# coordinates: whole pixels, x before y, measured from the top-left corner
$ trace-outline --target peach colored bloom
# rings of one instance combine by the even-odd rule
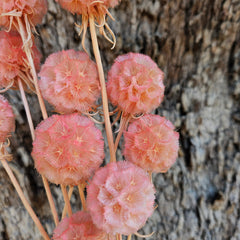
[[[45,63],[42,67],[39,75],[41,78],[39,82],[39,85],[44,98],[56,108],[56,110],[62,113],[71,113],[75,111],[84,112],[91,110],[100,94],[100,88],[97,69],[96,64],[92,61],[90,59],[86,53],[72,50],[68,50],[52,54],[48,57]]]
[[[15,120],[13,112],[11,107],[7,100],[1,95],[0,96],[0,144],[3,143],[8,136],[11,131],[12,133],[15,129]]]
[[[82,211],[78,211],[78,212],[74,214],[70,217],[65,217],[54,230],[53,239],[54,240],[104,240],[108,239],[106,233],[96,227],[93,223],[90,214],[86,212]]]
[[[107,89],[109,98],[113,105],[118,106],[123,112],[128,113],[135,114],[146,113],[150,112],[156,108],[162,102],[164,94],[164,87],[163,82],[164,74],[158,67],[151,59],[151,58],[145,55],[136,53],[130,53],[125,55],[119,56],[115,61],[113,65],[108,74],[108,78]]]
[[[105,15],[106,11],[106,9],[110,7],[112,8],[116,6],[120,1],[121,0],[103,0],[99,1],[93,0],[56,0],[61,6],[69,11],[74,14],[86,15],[91,14],[95,15],[95,16],[101,13],[104,15]]]
[[[0,75],[0,88],[5,88],[12,84],[10,83],[17,80],[17,77],[20,77],[26,85],[32,86],[31,79],[27,76],[30,76],[30,71],[28,66],[24,60],[27,58],[25,53],[22,48],[22,40],[19,34],[15,32],[10,32],[8,33],[1,30],[0,35],[0,70],[1,68]],[[41,55],[34,44],[32,48],[33,53],[35,66],[38,71],[39,68]],[[12,85],[16,88],[17,83]]]
[[[23,15],[27,14],[29,22],[34,25],[41,23],[43,16],[46,14],[47,10],[47,1],[45,0],[1,0],[0,3],[0,15],[2,14],[6,14],[12,12],[12,13],[7,16],[0,16],[0,26],[8,28],[11,26],[10,17],[14,15],[17,12],[23,13],[21,14]]]
[[[172,123],[164,118],[157,115],[153,115],[149,114],[142,117],[130,124],[127,131],[124,134],[125,144],[124,151],[124,155],[126,159],[141,167],[146,170],[154,172],[165,172],[173,165],[176,160],[178,154],[179,144],[179,134],[174,131],[174,127]]]
[[[96,172],[90,184],[87,189],[87,206],[94,223],[101,229],[102,229],[108,233],[114,234],[118,233],[128,235],[134,233],[144,225],[148,217],[153,213],[154,197],[155,190],[147,175],[144,170],[126,161],[122,161],[115,163],[111,163],[100,169]]]
[[[54,115],[40,123],[34,132],[36,137],[33,143],[33,147],[32,156],[35,162],[35,166],[39,173],[43,175],[51,182],[56,184],[73,185],[77,185],[84,182],[91,177],[95,170],[99,168],[104,156],[104,143],[102,137],[101,131],[95,127],[93,122],[86,117],[82,116],[76,114],[62,115]]]

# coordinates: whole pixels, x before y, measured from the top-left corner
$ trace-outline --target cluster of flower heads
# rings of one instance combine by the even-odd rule
[[[22,48],[22,40],[20,36],[17,32],[10,32],[8,33],[1,30],[0,35],[0,70],[1,68],[0,75],[0,89],[2,88],[17,87],[17,78],[21,79],[26,87],[33,89],[33,85],[32,83],[30,70],[26,61],[26,55]],[[39,69],[41,55],[34,44],[31,49],[33,53],[34,57],[34,63],[37,70]]]
[[[0,144],[4,142],[7,137],[9,136],[10,132],[13,132],[15,128],[15,120],[13,112],[11,107],[7,100],[1,95],[0,96]]]
[[[11,28],[12,23],[13,21],[13,17],[22,17],[27,16],[29,23],[34,26],[37,24],[41,23],[43,16],[46,14],[47,10],[47,0],[20,0],[22,1],[16,0],[1,0],[0,3],[0,26],[3,27],[7,28]]]
[[[39,124],[35,131],[35,139],[33,143],[33,147],[32,156],[35,162],[35,166],[39,173],[46,177],[49,181],[54,183],[74,186],[83,183],[91,177],[95,170],[99,168],[104,156],[104,143],[102,137],[101,131],[95,127],[93,122],[86,117],[82,116],[76,114],[62,115],[54,115],[43,121]]]
[[[107,90],[109,98],[112,104],[119,107],[124,113],[133,114],[137,114],[146,113],[150,112],[159,106],[163,99],[164,93],[164,88],[163,81],[164,75],[155,62],[151,60],[151,58],[145,55],[136,53],[130,53],[125,55],[119,56],[115,61],[108,74]]]
[[[71,113],[76,111],[81,112],[88,112],[93,107],[95,102],[100,94],[100,88],[97,69],[96,64],[92,61],[86,53],[72,50],[64,51],[52,54],[48,57],[39,74],[40,78],[39,85],[41,91],[44,98],[55,107],[56,111],[63,113]]]
[[[55,229],[54,232],[53,236],[53,240],[68,240],[72,239],[79,240],[106,240],[106,239],[110,240],[107,235],[104,231],[99,229],[93,224],[92,219],[89,213],[84,211],[78,211],[70,217],[65,217]]]
[[[109,233],[116,234],[114,233],[126,234],[126,235],[134,233],[143,226],[148,218],[153,212],[154,208],[155,190],[145,171],[131,163],[126,161],[121,161],[116,163],[111,163],[97,171],[87,189],[87,205],[94,223],[100,228]]]

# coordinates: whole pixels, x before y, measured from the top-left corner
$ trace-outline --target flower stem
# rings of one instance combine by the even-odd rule
[[[67,212],[67,206],[65,202],[64,209],[63,210],[61,219],[62,219],[66,216]],[[74,187],[71,186],[69,189],[68,193],[68,197],[70,201],[74,188]]]
[[[17,22],[16,27],[22,39],[24,48],[30,68],[34,83],[34,84],[38,99],[42,114],[43,118],[44,119],[48,118],[47,112],[46,109],[38,84],[38,80],[36,71],[30,47],[31,45],[28,41],[27,37],[28,35],[26,28],[22,22],[21,18],[17,17]],[[48,181],[47,180],[43,175],[42,178],[44,186],[47,196],[50,206],[54,221],[56,225],[59,223],[58,217],[56,209],[51,192]]]
[[[25,110],[28,122],[28,123],[30,130],[32,138],[33,141],[35,138],[34,126],[33,123],[30,111],[28,102],[27,101],[25,93],[23,87],[22,82],[18,77],[18,84],[20,91],[21,96]]]
[[[78,187],[80,197],[82,205],[82,209],[86,211],[87,210],[86,206],[86,202],[84,192],[85,185],[81,184],[79,184]]]
[[[70,202],[66,188],[63,184],[61,184],[61,188],[63,195],[65,203],[67,207],[68,216],[71,217],[72,215],[72,211],[71,207]]]
[[[131,236],[133,235],[128,235],[128,236],[127,240],[131,240]]]
[[[34,222],[38,228],[41,234],[45,240],[50,240],[49,236],[48,235],[44,229],[38,218],[24,195],[24,194],[18,182],[13,173],[6,160],[2,159],[1,162],[9,177],[19,196],[24,206],[28,212]]]
[[[113,136],[109,114],[108,101],[106,89],[106,85],[105,81],[103,68],[100,54],[98,44],[95,26],[94,17],[95,16],[91,15],[89,17],[90,30],[92,42],[93,50],[95,57],[98,69],[99,76],[101,88],[102,99],[103,105],[103,109],[105,122],[105,126],[108,143],[109,147],[110,155],[110,162],[116,162],[116,158],[114,148]]]

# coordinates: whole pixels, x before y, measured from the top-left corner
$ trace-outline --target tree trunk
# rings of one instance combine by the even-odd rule
[[[148,239],[153,240],[228,239],[235,240],[240,239],[240,212],[239,208],[240,196],[239,190],[240,182],[240,32],[240,0],[133,0],[129,1],[123,0],[118,7],[110,10],[116,21],[107,19],[117,38],[117,44],[115,50],[110,50],[111,46],[103,37],[99,36],[101,54],[106,74],[117,56],[129,52],[139,52],[149,55],[165,73],[165,84],[166,88],[164,101],[156,111],[156,113],[172,121],[180,135],[180,153],[175,165],[165,174],[154,174],[154,182],[156,190],[156,203],[158,207],[143,229],[139,233],[144,234],[155,232],[153,236]],[[14,172],[45,228],[51,234],[54,228],[53,221],[40,176],[34,168],[33,161],[30,155],[32,147],[30,134],[20,96],[18,92],[11,90],[6,95],[13,106],[16,117],[16,131],[11,139],[11,150],[14,157],[11,166]],[[49,0],[49,10],[42,25],[36,27],[39,33],[36,37],[37,44],[43,55],[43,61],[51,53],[65,49],[71,49],[82,50],[80,37],[74,22],[80,23],[80,18],[72,15],[61,8],[55,1]],[[41,239],[40,234],[22,205],[3,168],[0,166],[0,239],[22,240],[31,239]],[[42,120],[36,96],[28,95],[35,126]],[[62,210],[63,200],[59,186],[51,186],[57,208]],[[77,211],[80,205],[77,190],[72,197],[73,211]],[[86,47],[90,49],[89,33],[86,39]],[[48,114],[52,114],[50,106]],[[121,155],[120,149],[117,155]]]

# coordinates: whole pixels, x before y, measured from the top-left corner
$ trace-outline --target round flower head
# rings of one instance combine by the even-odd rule
[[[75,111],[86,112],[90,110],[94,106],[95,102],[100,94],[100,87],[98,78],[98,74],[96,64],[92,61],[90,59],[86,53],[72,50],[68,50],[52,54],[47,59],[45,63],[41,68],[39,85],[43,96],[47,101],[53,105],[58,112],[65,113],[71,113]]]
[[[54,230],[53,239],[54,240],[104,240],[108,239],[107,234],[105,233],[101,230],[96,227],[93,223],[91,217],[89,213],[83,211],[79,211],[71,216],[72,217],[65,217]]]
[[[77,14],[82,15],[82,22],[81,26],[77,25],[80,29],[80,35],[83,31],[82,41],[82,45],[85,50],[85,43],[84,45],[86,33],[89,22],[89,18],[93,16],[94,19],[98,24],[99,29],[101,34],[110,42],[113,44],[113,49],[116,43],[116,39],[115,36],[113,32],[109,27],[109,26],[106,22],[106,18],[105,16],[106,14],[110,16],[113,20],[113,18],[109,11],[108,10],[109,7],[114,7],[122,0],[67,0],[55,0],[60,3],[61,6],[69,11],[74,14]],[[105,32],[104,27],[106,27],[106,28],[113,39],[113,41],[109,38]]]
[[[6,99],[1,95],[0,96],[0,144],[3,143],[8,136],[10,132],[13,132],[15,128],[15,120],[13,112],[11,107]]]
[[[158,67],[151,59],[151,58],[145,55],[136,53],[130,53],[118,57],[110,70],[108,74],[108,78],[107,89],[109,98],[113,105],[117,105],[123,112],[133,114],[147,113],[153,110],[162,102],[164,94],[164,87],[163,82],[164,74]]]
[[[8,88],[12,86],[16,88],[18,84],[17,83],[18,76],[23,82],[26,87],[26,85],[31,89],[33,88],[33,84],[29,76],[31,76],[28,64],[26,62],[26,55],[22,48],[22,40],[19,34],[15,32],[10,32],[8,33],[1,30],[0,35],[0,70],[1,68],[0,75],[0,88]],[[34,63],[37,70],[39,69],[41,56],[35,45],[33,45],[31,50],[32,50],[34,57]]]
[[[124,151],[124,155],[126,159],[143,168],[146,170],[154,172],[165,172],[173,165],[176,160],[178,154],[179,144],[179,134],[174,131],[174,127],[172,123],[164,118],[157,115],[153,115],[149,114],[142,117],[130,124],[127,131],[124,134],[125,144]]]
[[[155,190],[144,170],[136,166],[129,162],[123,161],[115,163],[111,163],[97,171],[87,189],[87,205],[94,223],[100,228],[109,233],[114,234],[118,233],[128,235],[134,233],[144,225],[148,217],[153,213],[154,197]]]
[[[99,1],[95,0],[55,0],[60,3],[61,6],[69,11],[74,14],[84,15],[88,15],[92,14],[95,15],[95,16],[100,14],[105,15],[109,7],[115,7],[118,3],[121,0],[103,0]]]
[[[17,20],[12,18],[17,17],[23,17],[24,21],[26,21],[26,17],[24,20],[24,16],[27,16],[28,21],[33,27],[37,24],[41,23],[43,16],[46,14],[47,10],[47,1],[45,0],[1,0],[0,3],[0,16],[0,26],[3,27],[7,28],[11,28],[12,22],[12,21],[17,22]]]
[[[33,147],[32,156],[35,162],[35,166],[39,173],[47,178],[51,182],[57,184],[72,185],[77,185],[86,181],[101,164],[104,156],[104,143],[102,139],[101,131],[95,127],[92,121],[86,117],[75,114],[68,115],[54,115],[40,123],[35,131],[35,139],[33,143]]]

